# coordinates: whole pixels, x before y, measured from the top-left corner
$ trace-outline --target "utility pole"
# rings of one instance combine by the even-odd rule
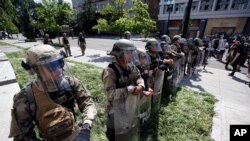
[[[182,29],[182,37],[185,38],[187,37],[188,27],[190,16],[191,8],[192,4],[192,0],[189,0],[188,3],[187,7],[185,11],[183,24]]]

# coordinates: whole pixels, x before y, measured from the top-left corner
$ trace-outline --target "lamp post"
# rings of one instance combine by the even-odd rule
[[[167,26],[167,30],[166,34],[169,35],[169,31],[170,17],[170,13],[172,12],[173,6],[172,4],[169,4],[167,8],[168,14],[168,19]]]

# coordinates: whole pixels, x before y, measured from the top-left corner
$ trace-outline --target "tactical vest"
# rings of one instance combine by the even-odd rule
[[[76,137],[79,132],[78,126],[74,120],[74,118],[73,114],[71,110],[67,108],[55,103],[49,96],[48,93],[44,92],[40,90],[35,86],[33,86],[32,89],[34,95],[36,106],[36,117],[38,128],[43,137],[49,141],[65,140],[72,140]]]
[[[111,64],[109,64],[108,67],[112,68],[114,71],[116,75],[116,88],[123,88],[132,84],[132,81],[131,68],[132,67],[128,66],[128,69],[124,69],[118,66],[117,64],[113,63]]]

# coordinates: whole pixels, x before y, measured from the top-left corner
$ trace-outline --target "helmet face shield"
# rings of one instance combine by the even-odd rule
[[[140,53],[139,56],[140,66],[149,66],[151,64],[151,60],[149,55],[145,53]]]
[[[132,63],[135,65],[139,65],[139,59],[136,49],[133,47],[129,47],[126,49],[122,50],[122,54],[124,54],[120,56],[123,58],[119,58],[123,60],[125,61],[123,62]]]
[[[65,63],[63,58],[61,58],[59,59],[47,61],[44,61],[40,63],[39,63],[35,66],[36,72],[38,78],[39,86],[43,91],[50,92],[57,91],[61,89],[63,89],[62,82],[64,78],[65,73],[66,71],[69,76],[70,74],[68,67]]]

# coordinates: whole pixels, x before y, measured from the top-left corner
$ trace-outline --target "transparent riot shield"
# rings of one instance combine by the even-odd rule
[[[115,141],[139,141],[139,124],[140,124],[139,120],[140,100],[140,96],[135,96],[131,94],[130,93],[127,97],[115,104],[113,108],[114,112],[114,123],[115,137]]]
[[[143,94],[141,94],[140,99],[140,120],[142,124],[147,123],[145,122],[149,119],[151,112],[151,96],[147,96]]]
[[[152,106],[153,108],[151,109],[155,110],[159,110],[160,106],[161,99],[162,89],[164,77],[164,73],[165,75],[164,71],[163,71],[159,69],[157,69],[156,71],[155,69],[154,76],[154,83],[153,87],[154,85],[153,89],[154,87],[153,91],[154,89],[154,94],[152,98]]]

